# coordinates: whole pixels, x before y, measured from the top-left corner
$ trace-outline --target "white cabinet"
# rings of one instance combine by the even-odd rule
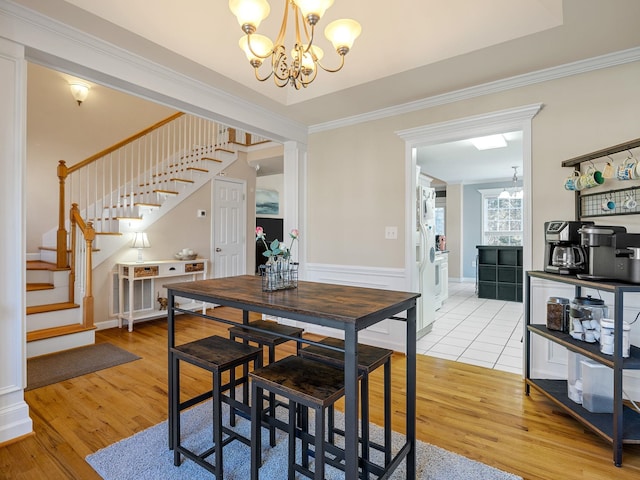
[[[117,263],[118,281],[118,326],[122,328],[123,320],[127,322],[128,330],[132,332],[134,321],[160,317],[167,315],[166,305],[160,303],[159,298],[166,298],[166,290],[161,286],[168,283],[177,283],[205,279],[207,274],[207,259],[197,259],[180,261],[174,260]],[[206,314],[206,304],[189,300],[177,298],[181,309],[195,310],[201,308]]]
[[[448,297],[448,252],[440,252],[436,254],[435,261],[435,306],[436,310],[440,308],[442,304]]]

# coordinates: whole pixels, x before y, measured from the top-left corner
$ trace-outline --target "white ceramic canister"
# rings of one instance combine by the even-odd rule
[[[614,351],[614,333],[615,329],[614,327],[615,323],[613,319],[605,318],[600,319],[600,350],[602,354],[613,355]],[[630,324],[626,322],[623,322],[623,337],[622,354],[624,358],[628,358],[630,355]]]

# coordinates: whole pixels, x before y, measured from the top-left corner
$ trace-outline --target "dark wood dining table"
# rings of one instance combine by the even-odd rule
[[[177,283],[165,285],[168,293],[169,400],[170,410],[174,393],[171,350],[175,345],[175,331],[176,313],[195,315],[228,324],[237,325],[234,321],[215,317],[215,309],[202,313],[182,310],[176,305],[175,296],[243,310],[243,324],[249,324],[249,311],[337,329],[344,333],[345,422],[345,479],[358,479],[358,407],[359,403],[358,374],[358,332],[375,324],[391,318],[403,322],[406,328],[406,415],[405,442],[387,467],[384,479],[406,458],[406,479],[415,479],[416,426],[416,303],[419,293],[385,290],[315,282],[299,281],[297,288],[264,293],[260,276],[241,276]],[[169,433],[173,430],[171,409],[169,415]],[[315,344],[312,340],[302,339],[304,343]],[[405,311],[407,316],[397,316]],[[302,341],[298,338],[291,337],[295,341]]]

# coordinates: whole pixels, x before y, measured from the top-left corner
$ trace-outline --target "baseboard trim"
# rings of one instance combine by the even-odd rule
[[[22,399],[6,406],[0,410],[0,447],[20,440],[33,433],[33,426],[31,418],[29,416],[29,408],[27,404],[22,398],[22,390],[7,394],[10,396],[14,395]],[[9,397],[8,401],[12,401]]]

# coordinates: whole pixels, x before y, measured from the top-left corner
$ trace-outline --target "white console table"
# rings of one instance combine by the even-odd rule
[[[155,318],[167,315],[167,309],[160,310],[161,306],[157,300],[157,296],[166,297],[165,289],[161,295],[159,288],[156,293],[155,279],[168,279],[176,276],[176,282],[183,282],[191,280],[202,280],[207,278],[207,259],[198,258],[193,260],[170,260],[135,262],[123,262],[117,264],[118,278],[118,327],[122,329],[123,321],[127,321],[129,333],[133,330],[133,323],[137,320]],[[206,303],[177,298],[181,308],[194,310],[202,308],[203,313],[206,313]],[[141,283],[145,280],[151,280],[151,287],[146,292]],[[136,294],[140,296],[142,308],[136,310],[135,306]],[[125,306],[125,292],[127,292],[128,306]],[[137,280],[141,287],[136,291],[135,286]],[[151,298],[142,299],[145,294]]]

